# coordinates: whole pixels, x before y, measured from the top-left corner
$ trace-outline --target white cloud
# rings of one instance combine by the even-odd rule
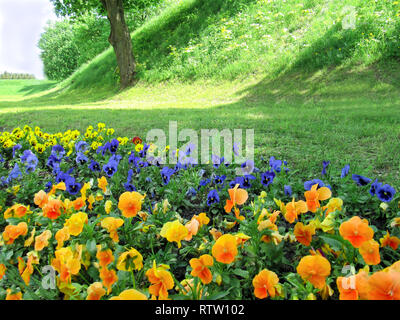
[[[48,20],[58,20],[53,10],[53,6],[50,0],[0,0],[0,73],[5,71],[29,73],[33,74],[39,79],[44,77],[43,72],[43,66],[40,57],[40,51],[37,44]]]

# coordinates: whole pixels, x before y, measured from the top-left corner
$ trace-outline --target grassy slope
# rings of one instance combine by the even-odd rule
[[[206,1],[189,0],[166,11],[163,16],[150,22],[133,34],[134,45],[138,58],[141,82],[133,89],[119,93],[116,85],[115,60],[111,50],[106,51],[61,84],[48,83],[16,82],[11,94],[4,95],[11,82],[0,82],[0,127],[9,129],[22,124],[38,125],[49,131],[64,130],[71,127],[83,129],[88,125],[101,121],[115,128],[118,134],[144,136],[146,131],[152,128],[167,129],[169,120],[178,120],[178,128],[219,128],[255,128],[256,154],[284,158],[305,177],[319,177],[322,160],[329,160],[339,169],[348,162],[361,173],[383,176],[381,180],[398,186],[400,149],[394,147],[400,138],[400,87],[399,64],[390,57],[384,57],[389,41],[379,30],[383,25],[390,33],[397,29],[398,24],[391,21],[397,9],[374,1],[345,1],[358,6],[361,17],[355,30],[343,30],[337,27],[336,21],[344,4],[338,1],[300,1],[247,1],[250,5],[243,8],[244,1],[235,1],[235,7],[230,0]],[[387,22],[381,22],[375,13],[384,10]],[[367,60],[368,66],[359,63]]]

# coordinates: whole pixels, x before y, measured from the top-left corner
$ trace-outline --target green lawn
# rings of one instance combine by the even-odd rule
[[[185,128],[202,129],[247,128],[255,130],[256,156],[272,156],[288,160],[291,168],[300,171],[300,176],[319,178],[323,160],[329,160],[339,173],[344,164],[350,163],[353,173],[365,174],[399,187],[400,125],[400,110],[399,65],[393,64],[349,71],[344,69],[324,70],[308,74],[293,71],[274,79],[258,77],[244,81],[224,82],[219,81],[146,85],[139,83],[135,88],[119,93],[103,91],[61,91],[54,82],[38,81],[4,80],[0,82],[0,128],[9,130],[16,126],[37,125],[50,132],[72,128],[85,129],[87,125],[103,122],[115,128],[118,134],[132,137],[136,135],[144,137],[149,129],[160,128],[168,132],[168,123],[172,120],[178,121],[178,130]]]

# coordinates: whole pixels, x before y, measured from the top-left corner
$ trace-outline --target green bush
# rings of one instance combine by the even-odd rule
[[[38,46],[42,51],[41,56],[44,66],[44,74],[51,80],[61,80],[66,78],[71,75],[78,65],[79,52],[78,48],[73,39],[73,29],[71,25],[68,21],[62,21],[49,24],[45,31],[41,36]]]

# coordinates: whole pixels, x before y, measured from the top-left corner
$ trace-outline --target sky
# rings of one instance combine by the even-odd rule
[[[40,50],[37,46],[40,36],[44,29],[48,20],[58,20],[54,12],[52,3],[48,0],[0,0],[0,74],[5,71],[19,73],[25,73],[34,74],[37,79],[44,79],[43,69],[43,65],[40,59]]]

